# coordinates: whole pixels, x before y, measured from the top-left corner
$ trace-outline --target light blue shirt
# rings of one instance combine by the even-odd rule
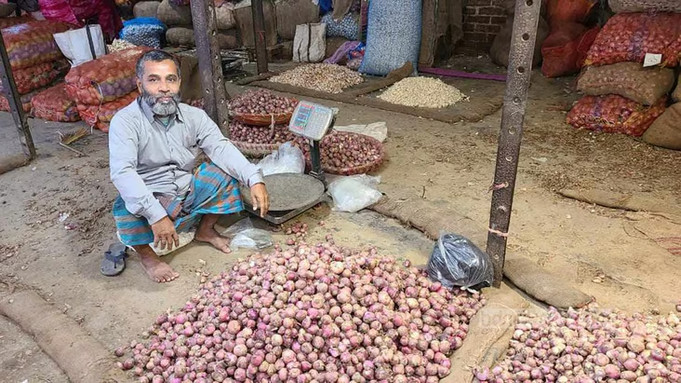
[[[249,162],[243,155],[221,132],[218,127],[203,110],[182,103],[178,104],[178,113],[171,117],[167,127],[155,118],[148,105],[139,98],[116,113],[111,121],[109,131],[110,177],[124,202],[128,211],[135,215],[145,217],[150,224],[156,223],[168,214],[153,194],[180,196],[188,192],[198,154],[202,151],[221,169],[240,182],[248,186],[263,182],[263,177],[259,167]]]

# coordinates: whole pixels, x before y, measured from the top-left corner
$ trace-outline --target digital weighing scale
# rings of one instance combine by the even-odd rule
[[[325,106],[307,101],[300,101],[294,111],[289,123],[289,131],[304,137],[311,141],[310,151],[312,168],[310,174],[287,173],[264,176],[270,203],[269,211],[263,219],[274,224],[281,224],[299,215],[323,201],[328,201],[326,194],[326,184],[321,165],[320,150],[320,141],[334,124],[335,118],[335,113],[333,109]],[[259,210],[254,212],[249,189],[242,186],[242,196],[247,211],[254,215],[259,216]]]

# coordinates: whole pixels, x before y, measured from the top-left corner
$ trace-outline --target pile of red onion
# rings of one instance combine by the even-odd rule
[[[676,314],[655,317],[639,314],[629,315],[609,310],[601,310],[596,305],[577,311],[570,309],[565,316],[552,308],[543,320],[521,316],[505,359],[491,369],[479,369],[475,376],[482,382],[575,382],[581,383],[604,382],[633,382],[640,383],[663,382],[681,382],[681,322]]]
[[[118,356],[133,352],[120,366],[124,369],[131,369],[141,382],[294,382],[299,383],[346,382],[436,382],[450,372],[449,354],[461,346],[467,333],[469,320],[486,302],[480,294],[448,290],[405,261],[402,265],[391,257],[380,257],[375,250],[352,250],[334,245],[331,236],[327,234],[327,242],[315,245],[301,243],[276,249],[272,254],[255,254],[202,286],[199,292],[181,310],[160,315],[149,331],[150,339],[141,343],[133,341],[129,349],[116,350]],[[296,232],[304,235],[305,227],[297,226]]]
[[[338,131],[334,131],[322,139],[320,146],[321,163],[325,170],[331,172],[332,168],[337,174],[354,174],[351,172],[345,170],[361,167],[372,164],[379,164],[383,159],[383,151],[381,142],[369,136],[357,133]],[[305,141],[299,137],[293,142],[299,147],[306,157],[309,158],[310,145]]]
[[[263,144],[269,144],[282,143],[296,139],[296,135],[289,130],[287,124],[279,125],[275,125],[273,129],[269,126],[255,126],[247,125],[237,120],[231,120],[229,123],[230,137],[233,141]]]
[[[234,98],[229,103],[229,108],[232,113],[245,114],[271,114],[292,113],[298,102],[296,99],[278,96],[268,90],[261,89],[249,90]]]

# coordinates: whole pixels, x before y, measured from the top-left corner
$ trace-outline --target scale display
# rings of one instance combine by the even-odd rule
[[[322,139],[333,122],[334,117],[334,113],[331,108],[318,104],[307,101],[300,101],[294,111],[289,124],[289,130],[304,137],[317,141]]]

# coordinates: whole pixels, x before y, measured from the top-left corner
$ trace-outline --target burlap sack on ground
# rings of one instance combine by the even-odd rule
[[[220,30],[227,30],[232,29],[236,27],[236,21],[234,17],[234,5],[228,2],[224,2],[219,5],[217,3],[215,8],[217,27]]]
[[[198,60],[196,56],[188,54],[178,54],[177,56],[180,61],[180,71],[182,79],[181,84],[180,92],[183,102],[188,103],[194,100],[197,100],[203,97],[202,87],[200,73],[198,69]]]
[[[159,5],[157,11],[157,18],[169,27],[178,26],[192,26],[192,21],[191,10],[189,6],[178,6],[174,5],[168,0],[163,0]]]
[[[134,5],[133,14],[135,18],[150,17],[157,18],[157,13],[160,3],[157,1],[143,1]]]
[[[672,99],[676,102],[681,102],[681,75],[679,75],[679,80],[677,81],[677,85],[671,96],[672,96]]]
[[[166,40],[169,46],[176,47],[194,47],[195,45],[194,33],[193,29],[182,27],[175,27],[173,28],[169,28],[166,33]],[[217,31],[218,44],[221,49],[235,49],[240,45],[236,34],[236,30],[232,29],[233,30],[221,31]]]
[[[508,16],[507,21],[495,38],[490,49],[490,56],[493,62],[499,65],[506,67],[508,66],[509,54],[513,29],[513,16]],[[539,64],[542,60],[541,49],[544,41],[548,35],[550,29],[548,24],[544,18],[540,18],[538,26],[537,35],[533,58],[533,67]]]
[[[253,26],[253,22],[251,6],[243,6],[239,7],[238,4],[234,11],[234,16],[237,23],[237,28],[243,45],[247,47],[254,47],[255,45]],[[274,46],[277,42],[277,31],[275,11],[272,1],[266,0],[263,3],[263,9],[265,24],[265,41],[267,46]]]
[[[663,114],[657,118],[643,135],[642,139],[649,144],[675,150],[681,150],[681,103],[676,103],[667,108]]]
[[[314,4],[311,0],[283,0],[275,4],[277,32],[284,40],[292,40],[295,35],[295,29],[297,25],[302,24],[319,22],[319,6]]]
[[[671,90],[674,83],[674,71],[668,68],[656,67],[643,68],[641,64],[632,62],[624,62],[596,67],[592,66],[584,68],[578,80],[577,89],[588,95],[596,96],[610,94],[616,94],[646,105],[652,105]]]
[[[672,12],[681,13],[681,1],[675,0],[609,0],[608,3],[613,12],[618,13],[654,12]]]

